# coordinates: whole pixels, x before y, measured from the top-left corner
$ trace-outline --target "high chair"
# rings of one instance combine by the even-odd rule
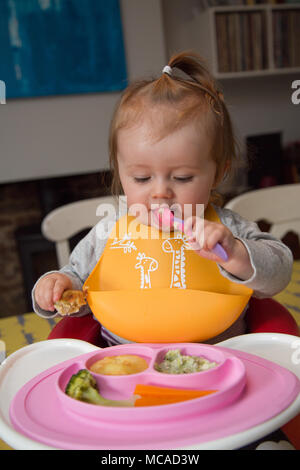
[[[234,198],[225,205],[225,208],[232,210],[248,220],[253,222],[264,221],[270,226],[269,233],[281,240],[288,232],[292,232],[300,237],[300,214],[299,210],[300,192],[300,184],[286,184],[250,191]],[[250,307],[247,316],[247,320],[249,332],[279,332],[299,336],[299,327],[294,319],[287,309],[273,299],[256,299],[252,298],[250,302]]]
[[[300,221],[298,203],[300,199],[300,185],[288,185],[264,189],[250,192],[233,199],[225,207],[234,210],[249,220],[257,221],[261,219],[266,219],[273,224],[271,233],[280,238],[289,230],[294,230],[300,235]],[[102,203],[116,204],[115,198],[109,197],[99,198],[73,203],[55,210],[44,219],[42,226],[43,233],[46,238],[56,243],[57,256],[60,268],[67,264],[70,252],[68,239],[82,230],[93,226],[99,221],[97,209]],[[299,336],[299,328],[293,317],[285,307],[272,298],[262,299],[251,298],[249,304],[246,316],[247,328],[247,333],[253,333],[272,332],[289,334]],[[62,338],[71,338],[83,340],[100,347],[107,346],[101,337],[101,324],[95,320],[92,314],[81,317],[65,317],[60,320],[49,335],[47,339]],[[300,414],[283,426],[282,430],[296,448],[300,449],[299,429]]]

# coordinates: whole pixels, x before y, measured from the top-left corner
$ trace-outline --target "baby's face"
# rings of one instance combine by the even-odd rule
[[[158,205],[163,205],[179,207],[183,218],[192,215],[200,215],[196,210],[197,204],[203,204],[204,208],[207,206],[215,178],[216,170],[216,164],[211,157],[210,146],[210,141],[204,130],[197,129],[194,125],[190,124],[159,140],[153,134],[153,129],[146,120],[141,125],[119,131],[118,140],[118,161],[120,178],[127,201],[128,208],[134,204],[141,204],[144,208],[143,213],[139,213],[138,218],[141,222],[147,225],[151,222],[151,210]],[[187,204],[191,205],[192,213],[184,210]]]

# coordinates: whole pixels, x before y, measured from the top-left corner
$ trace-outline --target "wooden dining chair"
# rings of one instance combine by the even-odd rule
[[[276,186],[250,191],[236,197],[229,201],[224,207],[230,209],[250,221],[257,222],[264,222],[268,227],[269,233],[279,239],[283,239],[287,234],[292,232],[300,238],[300,184],[289,184]],[[274,299],[258,299],[252,298],[249,304],[249,309],[246,318],[249,332],[275,332],[299,335],[299,327],[290,312],[282,305]]]
[[[121,204],[119,205],[119,200],[113,196],[104,196],[102,197],[93,198],[78,201],[64,205],[53,210],[43,219],[41,229],[45,238],[55,243],[57,257],[58,263],[58,267],[61,268],[67,264],[70,256],[70,244],[69,242],[72,237],[86,229],[91,228],[97,224],[105,214],[107,222],[110,217],[104,213],[105,209],[109,209],[113,206],[117,214],[120,208],[123,214],[125,207],[121,202],[125,200],[120,199]]]
[[[268,221],[271,226],[269,232],[277,238],[282,239],[286,232],[293,231],[300,236],[300,184],[290,184],[286,185],[281,185],[250,191],[231,199],[224,207],[234,211],[243,217],[250,221],[256,222],[262,220]]]

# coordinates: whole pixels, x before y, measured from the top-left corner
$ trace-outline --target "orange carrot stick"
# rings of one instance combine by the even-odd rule
[[[161,387],[152,385],[138,384],[135,388],[134,394],[140,396],[135,402],[135,406],[152,406],[175,403],[205,396],[214,393],[218,390],[198,390],[178,389],[165,387]]]

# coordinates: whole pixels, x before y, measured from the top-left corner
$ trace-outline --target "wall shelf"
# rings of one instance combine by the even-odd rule
[[[277,74],[296,73],[300,71],[300,3],[296,4],[272,4],[242,5],[211,7],[204,11],[199,17],[199,40],[201,52],[209,59],[214,76],[218,79],[251,77]]]

